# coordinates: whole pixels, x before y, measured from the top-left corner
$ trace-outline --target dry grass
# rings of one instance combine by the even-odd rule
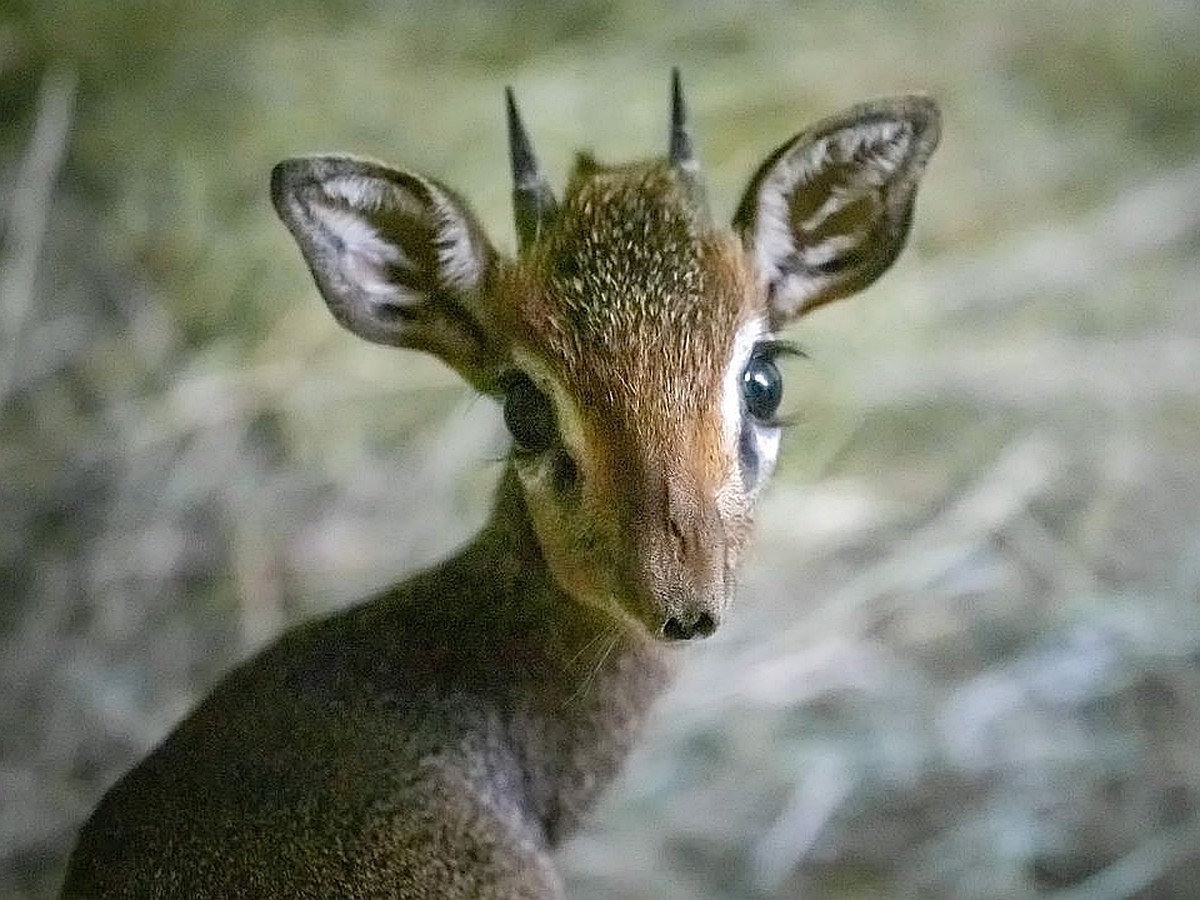
[[[562,857],[576,897],[745,898],[1184,898],[1200,879],[1200,165],[1200,15],[1190,3],[884,4],[694,4],[664,16],[637,4],[443,4],[434,18],[419,4],[243,4],[235,18],[217,5],[76,4],[61,0],[0,19],[0,856],[0,899],[51,895],[75,827],[108,783],[154,743],[224,669],[297,619],[342,602],[444,553],[480,521],[504,442],[497,415],[430,362],[357,343],[329,321],[265,199],[265,173],[278,157],[338,147],[411,164],[457,185],[509,246],[499,86],[513,82],[552,173],[585,141],[605,159],[661,152],[669,65],[684,66],[712,191],[725,211],[758,158],[808,120],[870,95],[926,88],[944,104],[947,135],[929,173],[908,255],[877,288],[795,329],[814,360],[791,365],[788,398],[797,413],[733,624],[694,657],[621,783]]]

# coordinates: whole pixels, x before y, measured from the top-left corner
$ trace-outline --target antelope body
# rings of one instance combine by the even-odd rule
[[[712,633],[726,613],[755,498],[773,468],[779,437],[779,329],[808,310],[864,287],[888,267],[904,244],[919,178],[938,139],[938,114],[931,100],[916,96],[867,103],[818,124],[781,145],[753,175],[730,229],[714,226],[707,209],[675,73],[670,153],[665,160],[609,168],[581,155],[560,205],[542,175],[508,93],[518,257],[498,254],[463,201],[433,179],[346,156],[285,160],[272,173],[272,197],[337,321],[365,339],[436,353],[479,391],[500,400],[513,441],[490,522],[458,555],[347,611],[300,626],[227,676],[163,743],[110,790],[80,832],[63,897],[391,898],[554,898],[563,892],[549,855],[614,776],[676,664],[676,643]]]

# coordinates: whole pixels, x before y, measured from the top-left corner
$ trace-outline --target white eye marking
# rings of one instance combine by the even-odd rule
[[[583,418],[578,408],[569,394],[561,384],[537,358],[516,347],[513,351],[514,362],[551,401],[562,446],[573,460],[585,459]],[[547,476],[552,467],[547,462],[539,465],[543,475]]]
[[[750,450],[755,462],[754,470],[744,472],[748,497],[752,499],[757,496],[774,470],[777,458],[781,437],[781,429],[777,426],[771,426],[748,420],[746,424],[747,438],[750,442]]]
[[[776,426],[759,422],[748,416],[745,408],[743,376],[758,343],[770,334],[765,318],[757,318],[742,325],[735,336],[729,362],[723,379],[722,412],[723,434],[727,458],[735,461],[733,474],[737,477],[746,496],[751,499],[757,494],[774,468],[780,441],[780,429]]]
[[[744,416],[743,386],[742,378],[755,347],[769,333],[766,318],[759,317],[748,321],[741,326],[735,336],[723,380],[722,399],[722,421],[724,442],[728,454],[736,455]]]

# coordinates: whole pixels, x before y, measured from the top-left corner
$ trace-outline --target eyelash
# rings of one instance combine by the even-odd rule
[[[806,359],[810,358],[808,353],[801,347],[792,341],[771,338],[760,341],[755,346],[750,358],[765,358],[773,360],[780,356],[791,356]]]

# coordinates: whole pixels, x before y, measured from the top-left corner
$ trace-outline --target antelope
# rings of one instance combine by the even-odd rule
[[[550,857],[615,775],[679,662],[678,646],[714,633],[728,612],[756,501],[773,469],[780,441],[782,328],[815,308],[866,287],[890,266],[906,241],[919,179],[939,139],[939,109],[921,94],[868,102],[820,122],[780,145],[753,174],[728,229],[713,222],[675,69],[667,158],[611,167],[580,153],[560,203],[536,160],[510,88],[506,92],[518,255],[502,256],[460,196],[433,178],[348,155],[283,160],[271,173],[271,197],[336,321],[366,340],[433,353],[501,407],[511,442],[489,522],[458,554],[351,608],[299,626],[228,675],[151,754],[111,788],[80,832],[61,896],[69,898],[558,898],[564,889]]]

